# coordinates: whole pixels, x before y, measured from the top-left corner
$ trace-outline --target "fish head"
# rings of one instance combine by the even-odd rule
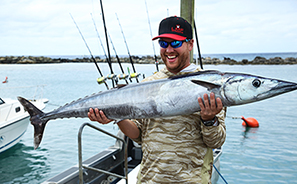
[[[226,99],[230,105],[238,105],[255,102],[269,98],[288,92],[292,91],[297,89],[297,83],[290,82],[276,79],[262,77],[258,76],[237,74],[233,74],[228,80],[227,79],[223,88],[223,92]]]

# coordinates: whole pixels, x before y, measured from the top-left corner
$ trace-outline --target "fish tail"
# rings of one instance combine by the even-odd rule
[[[36,107],[30,102],[24,98],[20,97],[18,97],[19,102],[23,105],[24,109],[29,113],[30,117],[31,124],[34,126],[34,149],[37,149],[42,139],[44,130],[47,122],[49,120],[44,120],[41,118],[45,115],[44,114],[41,110]]]

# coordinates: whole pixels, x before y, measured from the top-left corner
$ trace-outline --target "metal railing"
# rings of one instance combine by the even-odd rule
[[[89,123],[85,123],[81,125],[81,126],[78,133],[78,146],[79,172],[79,184],[83,184],[83,168],[106,174],[109,175],[124,179],[126,180],[126,184],[128,184],[128,169],[127,150],[127,144],[123,139],[108,132],[104,130]],[[85,126],[88,126],[112,137],[115,138],[120,141],[123,142],[124,147],[125,169],[125,176],[124,176],[114,173],[104,170],[96,168],[83,165],[82,160],[82,136],[81,138],[82,132]],[[121,148],[122,150],[122,147]]]

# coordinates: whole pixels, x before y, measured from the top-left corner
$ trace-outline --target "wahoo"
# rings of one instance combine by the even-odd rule
[[[34,146],[36,150],[41,141],[46,123],[50,120],[61,118],[79,117],[83,118],[87,117],[89,108],[97,108],[102,110],[109,119],[122,119],[155,118],[191,114],[200,110],[197,98],[202,97],[204,93],[210,94],[212,92],[221,99],[225,107],[245,104],[255,102],[297,89],[297,83],[290,82],[246,74],[238,73],[222,73],[218,71],[211,71],[205,71],[158,80],[134,84],[125,85],[80,99],[74,101],[48,113],[45,113],[38,109],[27,100],[21,97],[17,97],[19,101],[29,113],[31,117],[30,119],[31,123],[34,127]]]

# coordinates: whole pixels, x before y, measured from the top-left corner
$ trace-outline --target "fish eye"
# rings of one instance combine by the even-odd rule
[[[258,79],[254,79],[252,83],[253,86],[257,88],[260,87],[261,83],[262,82]]]

